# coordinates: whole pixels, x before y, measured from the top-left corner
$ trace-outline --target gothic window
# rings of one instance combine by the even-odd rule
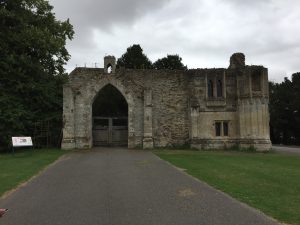
[[[222,82],[223,81],[219,80],[217,82],[217,97],[222,97],[223,95],[223,91]]]
[[[222,136],[226,137],[224,136],[229,136],[229,122],[227,121],[216,121],[215,124],[215,135],[218,137]]]
[[[223,122],[223,134],[224,136],[228,136],[228,122],[226,121],[227,122]]]
[[[216,136],[221,136],[221,122],[216,122],[215,125],[215,130]]]
[[[213,81],[211,80],[209,80],[207,86],[208,84],[208,97],[213,97],[213,91],[214,93],[213,88]]]
[[[112,73],[112,66],[113,65],[109,64],[107,66],[107,73]]]
[[[255,91],[261,91],[261,82],[260,77],[261,79],[260,71],[254,71],[252,74],[251,81],[252,79],[252,90]]]

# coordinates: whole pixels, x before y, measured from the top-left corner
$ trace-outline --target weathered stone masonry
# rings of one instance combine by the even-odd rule
[[[69,81],[64,87],[64,109],[63,116],[64,124],[62,149],[87,148],[93,147],[92,132],[92,104],[99,91],[108,84],[115,86],[125,98],[128,104],[128,148],[146,148],[187,145],[200,149],[223,148],[233,146],[248,147],[252,146],[260,150],[268,150],[271,146],[269,135],[268,86],[268,70],[262,66],[246,66],[244,54],[236,53],[231,57],[229,69],[193,69],[184,71],[172,70],[124,69],[125,68],[116,69],[114,57],[109,56],[105,58],[104,69],[94,68],[77,68],[71,72]],[[110,66],[111,73],[107,73]]]

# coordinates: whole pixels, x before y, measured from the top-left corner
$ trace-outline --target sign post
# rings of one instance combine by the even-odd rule
[[[14,152],[14,147],[31,147],[29,146],[33,147],[32,138],[30,137],[12,137],[12,150],[14,155],[15,150]]]

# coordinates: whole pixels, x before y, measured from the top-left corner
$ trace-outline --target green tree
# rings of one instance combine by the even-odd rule
[[[53,7],[45,0],[0,0],[0,147],[7,146],[12,135],[32,135],[33,127],[33,123],[38,120],[52,120],[53,124],[57,124],[61,121],[62,107],[62,85],[67,79],[63,66],[70,57],[65,47],[67,39],[72,39],[74,33],[72,25],[68,21],[60,21],[56,19],[52,11]]]
[[[129,47],[128,46],[126,53],[123,54],[117,61],[117,67],[123,67],[131,69],[148,69],[152,68],[152,64],[150,60],[148,58],[143,52],[143,50],[140,46],[139,44],[135,44]]]
[[[182,63],[182,58],[177,55],[167,55],[167,57],[162,58],[157,60],[157,61],[153,63],[153,67],[156,69],[161,69],[178,70],[184,70],[188,68]]]
[[[271,139],[273,143],[293,144],[300,144],[300,73],[296,73],[292,75],[292,80],[285,78],[282,83],[273,83],[271,81],[269,85],[270,89],[270,127]]]

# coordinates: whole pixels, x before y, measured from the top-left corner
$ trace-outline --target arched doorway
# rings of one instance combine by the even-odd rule
[[[108,84],[100,90],[92,105],[93,126],[93,146],[128,146],[128,105],[126,100],[119,90],[111,84]]]

